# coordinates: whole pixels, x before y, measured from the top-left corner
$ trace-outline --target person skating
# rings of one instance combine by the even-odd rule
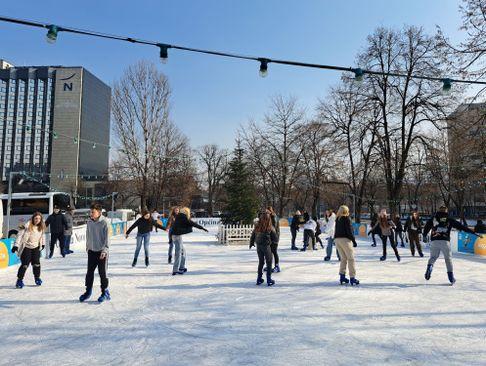
[[[175,218],[179,213],[179,207],[173,207],[170,213],[167,224],[166,228],[168,232],[168,242],[169,246],[168,251],[168,264],[172,263],[173,250],[174,244],[173,245],[172,230],[172,226],[175,220]]]
[[[450,233],[453,228],[481,237],[468,227],[449,217],[447,206],[441,206],[433,218],[429,219],[425,225],[424,230],[424,236],[431,232],[430,243],[430,257],[425,274],[425,279],[430,280],[433,267],[441,252],[443,254],[446,265],[448,278],[452,285],[456,282],[453,272],[453,268],[450,241]]]
[[[379,261],[385,261],[387,257],[387,241],[388,239],[398,261],[402,260],[401,259],[398,252],[396,244],[394,240],[394,232],[395,226],[392,220],[389,219],[385,209],[382,209],[379,215],[378,220],[375,226],[371,231],[373,232],[375,230],[379,235],[382,241],[383,250],[383,254]]]
[[[154,209],[151,214],[152,219],[157,222],[158,222],[160,215],[158,211],[156,210],[158,209]],[[155,231],[158,232],[158,228],[159,227],[155,226]]]
[[[274,210],[272,206],[268,206],[266,209],[266,213],[270,215],[272,224],[277,236],[277,240],[274,242],[272,242],[270,246],[274,261],[272,262],[276,265],[275,266],[271,271],[279,273],[281,270],[279,264],[278,245],[279,241],[280,233],[279,219]]]
[[[65,258],[64,245],[64,232],[67,228],[67,221],[65,217],[61,212],[60,207],[54,204],[53,212],[47,219],[45,222],[46,228],[49,227],[50,229],[50,247],[49,258],[52,258],[56,242],[59,242],[59,246],[61,255]]]
[[[309,246],[309,238],[312,242],[312,246],[313,250],[316,250],[316,245],[315,232],[317,223],[313,220],[307,212],[305,212],[304,215],[304,245],[301,251],[306,251],[308,246]]]
[[[126,232],[126,239],[133,229],[137,228],[136,245],[132,267],[136,266],[138,257],[143,243],[145,255],[145,264],[147,268],[149,265],[149,260],[150,252],[149,248],[150,244],[150,238],[153,227],[159,228],[163,230],[166,229],[155,220],[153,218],[148,210],[142,210],[142,216],[134,222]]]
[[[272,268],[272,256],[271,245],[278,242],[278,237],[272,225],[271,216],[266,212],[261,214],[250,239],[250,249],[256,244],[257,251],[259,262],[258,264],[256,285],[260,285],[264,282],[263,277],[263,268],[265,262],[267,267],[268,268]],[[267,285],[271,286],[275,284],[275,282],[272,278],[272,271],[266,271]]]
[[[316,226],[315,233],[316,243],[319,243],[321,247],[321,249],[324,249],[324,246],[320,237],[320,236],[322,233],[321,226],[322,228],[322,222],[315,216],[313,216],[312,219],[316,222]]]
[[[296,237],[298,232],[300,228],[300,225],[303,224],[303,219],[300,211],[298,210],[297,210],[292,218],[290,226],[291,236],[291,250],[298,250],[297,246],[295,244]]]
[[[373,228],[375,227],[378,220],[378,215],[373,211],[370,218],[371,220],[370,226]],[[376,240],[375,236],[377,235],[377,232],[372,230],[369,230],[371,231],[367,234],[370,235],[371,233],[373,243],[372,243],[371,247],[376,247]]]
[[[398,238],[400,238],[401,242],[401,247],[405,247],[404,241],[403,238],[403,226],[401,222],[400,215],[398,214],[396,214],[393,220],[394,226],[395,224],[394,235],[394,239],[397,246],[398,246]]]
[[[354,252],[354,247],[357,246],[353,231],[352,223],[349,217],[349,208],[344,205],[339,208],[337,213],[334,238],[338,252],[340,253],[340,265],[339,274],[340,278],[339,280],[341,285],[344,284],[351,283],[351,285],[359,285],[359,280],[356,279],[356,274]],[[350,279],[346,279],[346,269],[348,267]]]
[[[325,230],[326,235],[328,235],[327,241],[326,254],[324,261],[330,261],[330,260],[332,256],[333,246],[335,246],[334,235],[335,235],[335,231],[336,215],[332,209],[326,211],[326,216],[327,222]],[[340,256],[339,252],[336,246],[336,252],[338,259],[339,260],[340,260]]]
[[[474,232],[478,234],[486,234],[486,226],[481,219],[478,219],[476,224],[474,228]]]
[[[420,240],[420,235],[422,231],[423,224],[419,217],[418,212],[414,211],[411,215],[406,221],[404,230],[407,232],[408,237],[412,256],[415,256],[415,247],[418,252],[420,257],[424,256],[421,245]]]
[[[32,265],[35,283],[38,287],[43,283],[40,277],[41,271],[40,257],[45,245],[44,240],[45,227],[42,215],[40,212],[35,212],[29,221],[19,233],[14,245],[11,250],[12,253],[17,253],[21,261],[21,264],[18,270],[16,286],[18,288],[23,288],[24,284],[23,279],[30,263]]]
[[[73,231],[74,221],[73,219],[74,209],[73,207],[69,207],[64,215],[66,219],[67,227],[64,231],[64,252],[66,255],[71,254],[74,252],[70,249],[71,240]]]
[[[102,214],[102,208],[101,204],[96,203],[91,205],[90,214],[90,218],[87,222],[86,237],[86,249],[88,257],[87,266],[87,271],[85,279],[85,283],[86,291],[79,297],[79,301],[83,302],[90,298],[92,294],[92,289],[94,281],[94,273],[97,267],[100,278],[101,290],[101,294],[97,301],[101,303],[107,300],[111,300],[111,295],[108,288],[109,282],[107,274],[109,247],[110,240],[109,235],[108,222]]]
[[[185,264],[186,260],[186,252],[185,248],[183,244],[183,240],[182,236],[192,232],[194,227],[207,232],[209,231],[207,229],[191,220],[190,219],[190,209],[184,206],[176,216],[172,228],[172,236],[175,248],[175,254],[174,259],[173,270],[172,275],[183,274],[188,271]]]

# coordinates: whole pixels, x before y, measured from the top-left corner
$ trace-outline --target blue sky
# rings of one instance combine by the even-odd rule
[[[2,3],[1,15],[29,19],[188,46],[270,57],[349,66],[353,66],[356,55],[365,45],[367,36],[378,26],[401,28],[404,24],[421,26],[432,33],[439,24],[453,40],[459,40],[460,15],[458,11],[459,0],[369,0],[365,1],[317,0],[292,1],[288,0],[207,0],[139,1],[90,0],[78,1],[26,0]],[[173,90],[172,101],[172,119],[190,139],[194,148],[209,142],[232,148],[236,131],[251,118],[260,120],[265,112],[271,96],[279,94],[296,96],[311,115],[318,98],[324,97],[328,88],[339,81],[339,73],[328,71],[310,70],[270,64],[268,78],[259,78],[257,63],[225,59],[170,50],[168,65],[159,64],[158,50],[154,47],[91,38],[61,33],[55,46],[45,42],[45,31],[11,24],[0,23],[0,57],[10,61],[16,65],[50,65],[83,66],[110,85],[121,76],[125,68],[141,59],[154,61],[169,78]]]

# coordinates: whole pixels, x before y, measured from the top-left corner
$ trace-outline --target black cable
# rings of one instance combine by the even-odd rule
[[[56,26],[58,31],[68,32],[72,33],[128,42],[133,43],[163,47],[203,54],[261,62],[272,63],[290,66],[313,68],[339,71],[373,75],[389,76],[422,80],[439,81],[445,83],[460,83],[486,85],[486,81],[447,78],[416,75],[411,75],[401,72],[385,72],[356,68],[323,64],[307,63],[303,62],[263,57],[250,56],[233,53],[224,52],[195,48],[164,43],[104,33],[93,31],[61,26]],[[48,28],[54,24],[45,23],[8,17],[0,16],[0,21],[29,26],[44,28]]]

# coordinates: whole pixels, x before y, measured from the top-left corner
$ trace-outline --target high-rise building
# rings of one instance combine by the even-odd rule
[[[81,179],[91,182],[105,180],[108,172],[110,131],[110,116],[111,88],[82,67],[42,66],[16,67],[9,64],[4,69],[0,68],[0,174],[3,182],[8,181],[10,172],[26,172],[45,183],[53,189],[77,194]]]

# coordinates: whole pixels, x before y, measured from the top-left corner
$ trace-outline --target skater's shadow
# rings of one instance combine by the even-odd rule
[[[0,307],[14,307],[20,305],[46,305],[67,304],[72,304],[79,303],[79,299],[65,300],[23,300],[25,299],[17,301],[7,300],[0,300]]]

